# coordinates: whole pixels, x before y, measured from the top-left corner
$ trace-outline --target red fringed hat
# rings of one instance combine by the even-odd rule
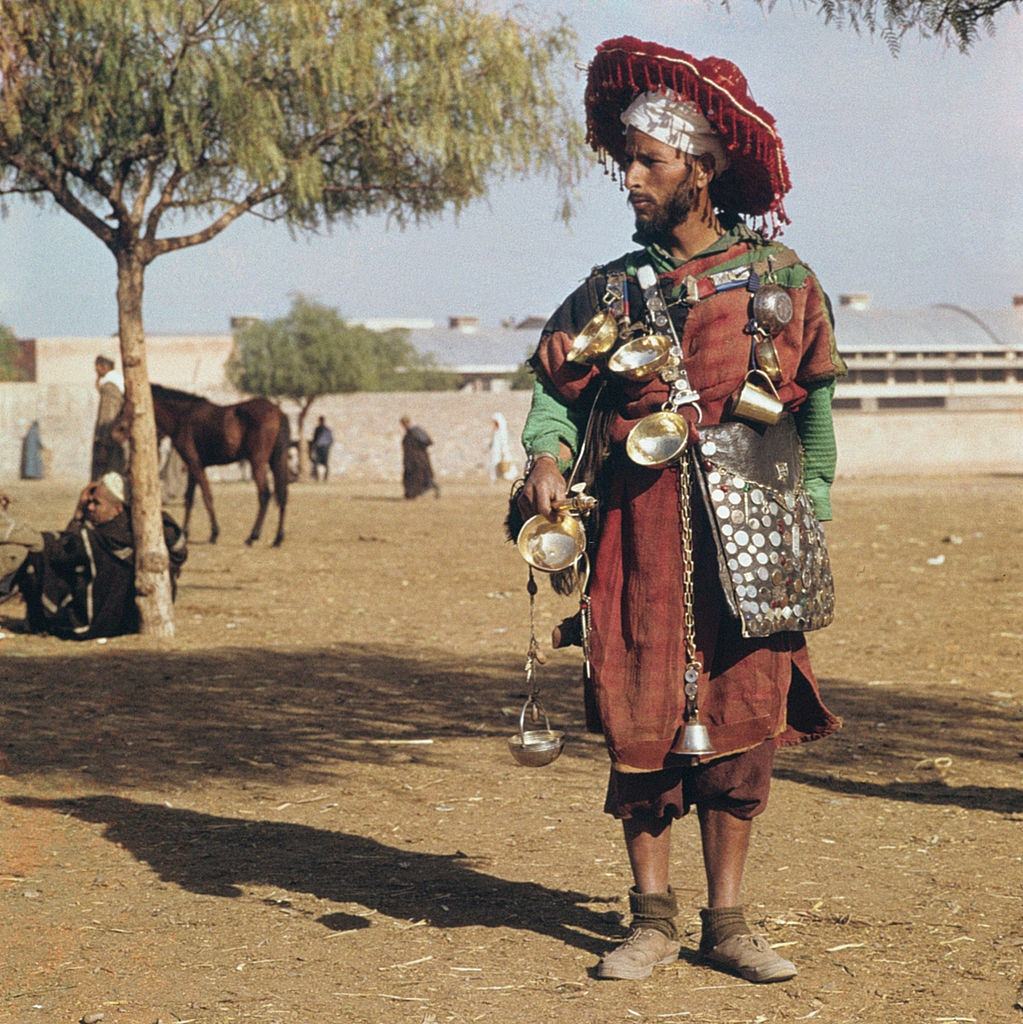
[[[619,165],[625,164],[625,126],[619,117],[640,93],[664,91],[696,104],[725,144],[729,162],[726,170],[711,182],[711,201],[719,208],[769,221],[774,233],[788,221],[782,199],[792,186],[774,118],[752,99],[744,74],[728,60],[712,57],[700,60],[682,51],[624,36],[600,43],[589,67],[586,89],[587,141],[603,159],[608,155]]]

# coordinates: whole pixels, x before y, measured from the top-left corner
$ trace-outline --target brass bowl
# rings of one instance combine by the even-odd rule
[[[669,361],[671,342],[666,336],[659,334],[648,334],[632,340],[619,347],[610,358],[607,365],[609,370],[629,380],[642,381],[652,377]]]
[[[659,468],[669,465],[680,457],[687,448],[689,428],[687,421],[679,414],[666,409],[643,417],[631,430],[626,441],[626,451],[631,460],[639,465],[651,468]]]
[[[768,337],[764,337],[756,341],[754,348],[756,366],[775,384],[780,383],[782,377],[782,373],[777,354],[776,348],[772,339]]]
[[[609,311],[603,311],[591,318],[580,333],[576,337],[566,355],[567,361],[575,363],[590,363],[604,354],[613,346],[618,336],[618,326],[614,317]]]
[[[519,532],[516,543],[520,554],[526,562],[534,568],[544,572],[557,572],[571,567],[586,550],[586,537],[584,528],[579,518],[569,513],[561,513],[554,522],[544,515],[535,515],[525,522]]]
[[[561,754],[565,741],[564,733],[547,729],[521,731],[508,738],[509,749],[514,759],[521,765],[529,767],[541,767],[551,763]]]
[[[791,321],[793,314],[793,305],[789,293],[778,284],[766,284],[757,289],[752,299],[752,314],[759,328],[771,337],[777,335]]]

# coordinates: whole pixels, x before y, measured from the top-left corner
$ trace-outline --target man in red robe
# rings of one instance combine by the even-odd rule
[[[661,469],[638,465],[626,455],[625,441],[637,421],[662,408],[675,392],[667,374],[636,381],[614,376],[604,360],[579,360],[573,346],[587,322],[615,299],[609,284],[618,280],[617,310],[637,323],[650,293],[636,282],[654,273],[678,339],[692,399],[678,407],[692,433],[727,419],[750,368],[750,295],[762,280],[778,284],[791,302],[792,316],[773,339],[777,360],[777,397],[794,416],[805,451],[804,484],[819,519],[830,519],[829,490],[836,462],[830,407],[835,379],[845,371],[835,347],[829,303],[811,271],[793,252],[750,227],[744,218],[762,218],[776,228],[786,220],[782,203],[790,181],[774,119],[753,101],[741,73],[734,65],[626,37],[602,43],[589,69],[586,98],[588,138],[595,151],[619,167],[642,248],[596,269],[547,323],[532,363],[537,379],[522,442],[533,462],[518,502],[522,513],[547,513],[566,493],[565,471],[588,433],[601,505],[590,587],[592,684],[587,694],[588,713],[605,735],[612,765],[604,810],[621,820],[635,883],[630,893],[633,924],[625,941],[602,958],[596,974],[605,979],[639,979],[678,957],[677,903],[669,882],[671,822],[697,807],[708,887],[700,950],[706,960],[753,982],[783,981],[797,973],[744,919],[741,886],[753,819],[766,805],[775,747],[825,736],[841,724],[821,702],[802,632],[747,638],[725,603],[708,522],[699,504],[680,507],[680,472],[689,473],[687,460]],[[700,718],[706,725],[714,753],[698,758],[677,753],[686,717],[683,670],[697,664]],[[692,636],[686,636],[686,560],[679,534],[685,517],[692,527]],[[598,438],[582,427],[596,404],[604,426]]]

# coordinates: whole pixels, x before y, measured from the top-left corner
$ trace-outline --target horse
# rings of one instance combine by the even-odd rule
[[[272,546],[277,547],[283,542],[288,480],[288,455],[290,432],[288,417],[277,405],[264,398],[255,398],[225,406],[216,404],[200,396],[151,383],[158,438],[169,437],[174,450],[182,457],[188,472],[183,529],[187,536],[196,486],[200,488],[211,525],[210,544],[216,543],[220,532],[214,511],[212,493],[204,467],[229,464],[248,459],[256,486],[259,505],[256,518],[246,544],[251,546],[260,537],[271,494],[268,472],[273,474],[273,495],[279,509],[278,529]],[[117,435],[126,437],[134,410],[126,400],[117,424]]]

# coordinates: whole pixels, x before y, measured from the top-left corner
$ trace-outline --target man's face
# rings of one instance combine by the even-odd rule
[[[625,185],[628,192],[628,200],[634,211],[637,234],[644,243],[662,240],[677,225],[683,223],[694,207],[698,191],[693,181],[696,164],[686,155],[630,126],[628,130],[626,146]]]
[[[123,505],[101,482],[90,484],[86,491],[84,506],[84,514],[86,519],[93,524],[98,525],[111,521],[123,510]]]

